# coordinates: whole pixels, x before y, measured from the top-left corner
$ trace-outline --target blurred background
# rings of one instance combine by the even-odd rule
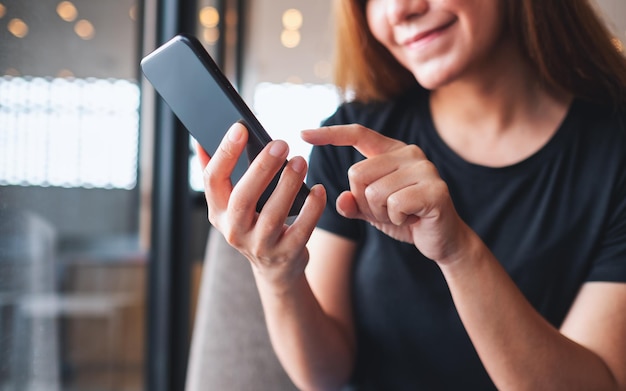
[[[315,127],[335,110],[340,101],[331,81],[332,25],[329,0],[316,1],[298,0],[0,0],[0,390],[184,390],[184,380],[199,282],[209,226],[201,186],[201,174],[189,137],[140,74],[139,60],[180,31],[197,35],[274,138],[287,139],[294,154],[306,156],[309,148],[298,139],[299,129]],[[602,0],[597,2],[614,28],[615,44],[621,51],[626,32],[626,4],[620,0]]]

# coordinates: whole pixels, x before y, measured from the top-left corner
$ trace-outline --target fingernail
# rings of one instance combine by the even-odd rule
[[[294,158],[291,165],[293,170],[296,172],[300,173],[303,172],[306,166],[305,161],[301,158]]]
[[[231,127],[228,133],[228,137],[229,141],[234,142],[236,142],[240,140],[242,136],[242,131],[240,126],[236,124]]]
[[[323,186],[316,184],[310,190],[314,195],[319,196],[323,194],[324,190]]]
[[[276,157],[280,157],[286,154],[287,152],[287,147],[286,143],[279,141],[275,141],[270,148],[269,153],[272,156]]]

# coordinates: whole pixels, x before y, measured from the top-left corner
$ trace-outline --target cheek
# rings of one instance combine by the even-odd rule
[[[366,20],[370,31],[376,40],[383,44],[384,46],[389,47],[392,37],[392,32],[387,23],[384,11],[384,6],[383,2],[374,0],[368,0],[366,8]]]

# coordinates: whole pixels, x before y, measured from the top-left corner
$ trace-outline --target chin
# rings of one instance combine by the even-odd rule
[[[461,78],[463,74],[463,67],[456,64],[452,61],[444,61],[420,66],[421,67],[408,68],[411,72],[419,84],[426,89],[431,90],[435,90],[439,88],[447,86]]]
[[[424,88],[428,90],[435,90],[439,88],[443,87],[451,83],[455,78],[448,77],[444,73],[440,73],[435,75],[430,75],[426,76],[419,74],[413,73],[414,76],[419,84]]]

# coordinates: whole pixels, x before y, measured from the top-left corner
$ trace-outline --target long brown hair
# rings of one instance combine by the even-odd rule
[[[361,101],[384,100],[392,97],[403,91],[409,86],[417,85],[415,78],[407,69],[397,62],[390,52],[373,37],[367,25],[365,14],[365,0],[335,0],[334,9],[336,34],[335,51],[335,84],[346,93],[354,94],[354,99]]]
[[[568,92],[580,98],[596,102],[623,106],[626,102],[626,61],[621,52],[621,47],[588,0],[503,0],[506,4],[507,29],[542,81],[548,85]],[[335,0],[334,7],[336,22],[335,82],[342,91],[353,95],[354,99],[361,101],[373,101],[389,99],[418,84],[409,71],[397,62],[393,56],[375,39],[368,28],[365,13],[366,0]]]

